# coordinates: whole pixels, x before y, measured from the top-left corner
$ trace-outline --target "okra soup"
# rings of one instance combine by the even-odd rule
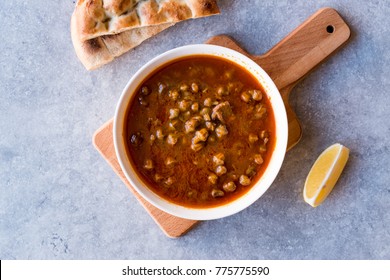
[[[124,130],[127,155],[138,175],[150,189],[161,197],[173,203],[192,208],[208,208],[228,203],[242,196],[259,180],[267,167],[275,146],[275,120],[270,102],[261,85],[248,71],[232,62],[212,56],[192,56],[170,62],[159,68],[142,82],[128,105]]]

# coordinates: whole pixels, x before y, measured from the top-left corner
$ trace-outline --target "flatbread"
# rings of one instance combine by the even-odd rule
[[[72,40],[77,56],[87,70],[93,70],[102,66],[110,62],[115,58],[123,54],[137,46],[147,39],[168,28],[174,24],[172,23],[158,25],[132,29],[118,34],[106,35],[84,41],[81,41],[77,36],[77,32],[72,32]],[[75,22],[72,17],[71,25],[73,31]]]
[[[168,28],[177,22],[188,19],[213,15],[219,13],[219,9],[215,0],[99,0],[78,0],[76,7],[71,20],[71,32],[73,44],[77,55],[86,68],[89,70],[95,69],[111,61],[116,57],[124,53],[137,46],[147,39]]]
[[[76,5],[74,16],[77,23],[76,27],[80,40],[84,41],[105,35],[117,34],[130,29],[167,23],[174,23],[191,18],[195,18],[207,16],[219,13],[219,11],[216,0],[79,0]]]

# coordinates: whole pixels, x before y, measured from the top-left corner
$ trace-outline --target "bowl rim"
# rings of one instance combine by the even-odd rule
[[[269,188],[279,172],[283,162],[287,146],[288,131],[287,116],[284,104],[279,91],[274,83],[267,73],[256,63],[246,56],[238,52],[228,48],[214,45],[204,44],[193,44],[172,49],[161,54],[155,57],[142,66],[129,80],[122,92],[115,111],[113,130],[113,139],[116,155],[121,168],[126,178],[134,189],[148,202],[159,209],[172,215],[182,218],[194,220],[209,220],[221,218],[232,215],[245,209],[259,199]],[[128,159],[123,138],[124,133],[123,128],[128,105],[140,84],[154,71],[162,66],[169,64],[170,61],[178,60],[197,55],[209,55],[226,59],[243,67],[254,76],[263,87],[271,103],[275,119],[277,137],[274,150],[272,154],[271,159],[264,173],[250,190],[243,195],[232,201],[223,205],[206,208],[193,208],[175,204],[159,196],[149,188],[139,176]]]

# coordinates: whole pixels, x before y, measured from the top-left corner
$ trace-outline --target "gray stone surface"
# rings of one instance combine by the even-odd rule
[[[315,1],[259,0],[241,1],[219,0],[223,15],[184,22],[149,40],[136,49],[97,71],[87,72],[76,57],[70,40],[69,21],[75,1],[50,1],[17,0],[0,2],[0,234],[0,259],[390,259],[390,177],[389,173],[390,111],[390,46],[390,5],[388,0],[323,0]],[[124,86],[137,69],[151,58],[171,48],[187,44],[204,42],[208,37],[223,33],[231,35],[250,52],[259,54],[266,51],[318,9],[325,6],[336,7],[354,31],[348,44],[317,69],[294,90],[291,99],[304,128],[303,140],[288,153],[279,176],[268,192],[249,208],[233,216],[219,220],[203,222],[183,237],[173,240],[166,237],[93,147],[91,141],[94,131],[113,116],[117,101]],[[313,209],[303,201],[302,192],[305,178],[312,164],[321,151],[337,141],[351,148],[350,160],[336,187],[322,206]]]

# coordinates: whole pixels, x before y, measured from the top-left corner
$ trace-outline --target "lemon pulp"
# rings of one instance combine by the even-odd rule
[[[327,197],[334,187],[344,168],[349,157],[349,149],[342,145],[337,143],[326,149],[317,159],[311,169],[307,177],[304,188],[304,200],[312,206],[315,207],[321,204]]]

